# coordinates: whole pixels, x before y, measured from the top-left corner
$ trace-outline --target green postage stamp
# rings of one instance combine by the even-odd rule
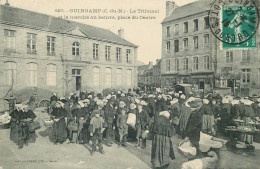
[[[254,2],[246,1],[226,1],[216,0],[211,7],[209,14],[211,24],[210,25],[211,30],[214,35],[221,41],[221,49],[256,49],[256,31],[259,25],[258,10]]]

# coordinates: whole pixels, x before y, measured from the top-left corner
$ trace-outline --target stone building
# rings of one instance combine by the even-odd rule
[[[152,69],[153,65],[153,62],[148,62],[150,63],[146,65],[142,65],[138,66],[138,85],[139,87],[143,87],[143,86],[147,85],[148,81],[147,83],[147,70]]]
[[[108,30],[76,22],[62,19],[39,13],[0,4],[0,90],[3,96],[12,86],[15,91],[25,88],[34,87],[55,91],[62,95],[67,91],[90,90],[101,91],[106,88],[132,88],[137,86],[137,68],[135,64],[137,56],[137,46],[129,42],[123,38],[123,29],[119,30],[119,36]]]
[[[161,59],[158,59],[157,58],[156,63],[153,67],[153,83],[155,87],[161,87]]]
[[[197,90],[212,91],[213,88],[224,87],[236,88],[237,93],[242,93],[242,95],[250,95],[255,94],[260,95],[260,61],[259,44],[260,32],[258,28],[256,35],[257,50],[226,50],[220,49],[220,42],[212,33],[209,28],[208,11],[210,8],[211,1],[204,0],[200,0],[183,6],[178,7],[173,1],[166,1],[166,17],[162,23],[162,51],[161,68],[162,86],[171,86],[177,83],[188,83],[193,85]],[[223,72],[228,72],[235,68],[242,74],[241,78],[235,81],[235,85],[231,79],[224,78],[220,76]],[[259,2],[257,4],[259,8]]]
[[[193,84],[194,88],[197,90],[202,90],[204,89],[210,91],[213,87],[213,77],[215,69],[216,52],[214,47],[216,43],[216,40],[211,33],[209,26],[208,13],[210,1],[198,1],[179,7],[174,2],[168,1],[166,3],[166,17],[162,23],[162,51],[161,68],[162,86],[173,86],[174,84],[185,83]]]

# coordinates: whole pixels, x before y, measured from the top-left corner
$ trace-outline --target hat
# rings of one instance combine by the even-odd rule
[[[58,101],[56,102],[62,106],[60,107],[64,107],[64,103],[60,101]]]
[[[167,111],[163,111],[159,113],[159,115],[164,116],[168,118],[170,117],[170,113]]]
[[[148,104],[143,100],[141,100],[139,104],[144,106]]]
[[[249,100],[245,100],[244,104],[247,105],[251,105],[253,102]]]
[[[78,103],[82,109],[84,107],[84,103],[81,101],[78,102]]]
[[[101,107],[102,105],[103,107],[103,101],[99,100],[97,100],[96,104]]]
[[[140,100],[139,99],[135,99],[135,101],[138,105],[140,102]]]
[[[260,103],[260,99],[259,97],[256,101],[256,102]]]
[[[55,96],[56,96],[56,93],[51,93]]]
[[[93,114],[100,114],[100,111],[96,110],[95,111],[94,109]]]
[[[89,95],[88,98],[91,99],[92,99],[92,95]]]
[[[171,105],[177,103],[178,103],[178,99],[177,98],[173,98],[171,102],[170,101]]]
[[[120,101],[119,104],[120,107],[125,107],[126,104],[122,101]]]
[[[108,94],[106,97],[107,100],[111,99],[112,95],[111,97],[111,94]]]
[[[180,97],[181,99],[185,99],[186,98],[184,94],[183,93]]]
[[[234,105],[239,104],[239,100],[233,99],[235,100],[232,100],[231,104]]]
[[[193,97],[189,97],[191,98],[187,99],[187,102],[191,102],[195,100],[195,98]]]
[[[222,100],[222,102],[223,104],[228,103],[229,103],[229,101],[225,96]]]
[[[84,103],[89,103],[91,101],[88,99],[86,99],[81,101]]]
[[[125,97],[125,93],[123,93],[122,92],[121,97]]]
[[[130,109],[136,109],[136,105],[133,103],[130,104]]]
[[[177,93],[181,94],[184,92],[180,91]]]
[[[210,103],[209,102],[209,100],[207,99],[203,99],[203,103],[206,104]]]
[[[175,97],[179,97],[179,93],[175,93],[174,95]]]

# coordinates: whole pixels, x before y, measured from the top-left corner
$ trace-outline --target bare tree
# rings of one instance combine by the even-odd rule
[[[65,84],[65,95],[67,95],[69,90],[69,87],[70,83],[73,79],[70,73],[69,69],[69,65],[67,64],[65,64],[65,69],[64,76],[63,80]]]
[[[221,69],[221,73],[217,74],[217,77],[220,79],[231,80],[233,85],[233,95],[235,95],[235,91],[236,81],[241,79],[242,75],[243,75],[241,69],[240,70],[239,66],[235,65],[230,66],[232,67],[225,67]]]

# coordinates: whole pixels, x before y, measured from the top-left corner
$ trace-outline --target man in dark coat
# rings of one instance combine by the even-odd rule
[[[143,105],[145,105],[144,101],[141,101],[138,105],[138,107],[137,105],[138,110],[136,114],[136,121],[137,137],[136,135],[137,141],[137,147],[145,148],[146,146],[146,138],[143,137],[144,132],[146,132],[147,131],[149,126],[148,127],[149,121],[149,117],[148,113],[144,110],[143,109]]]
[[[113,144],[112,140],[114,140],[115,135],[114,126],[116,111],[113,105],[115,101],[113,97],[111,97],[111,98],[108,102],[104,109],[105,118],[106,126],[107,124],[106,131],[106,138],[108,146],[112,146],[110,145]]]

